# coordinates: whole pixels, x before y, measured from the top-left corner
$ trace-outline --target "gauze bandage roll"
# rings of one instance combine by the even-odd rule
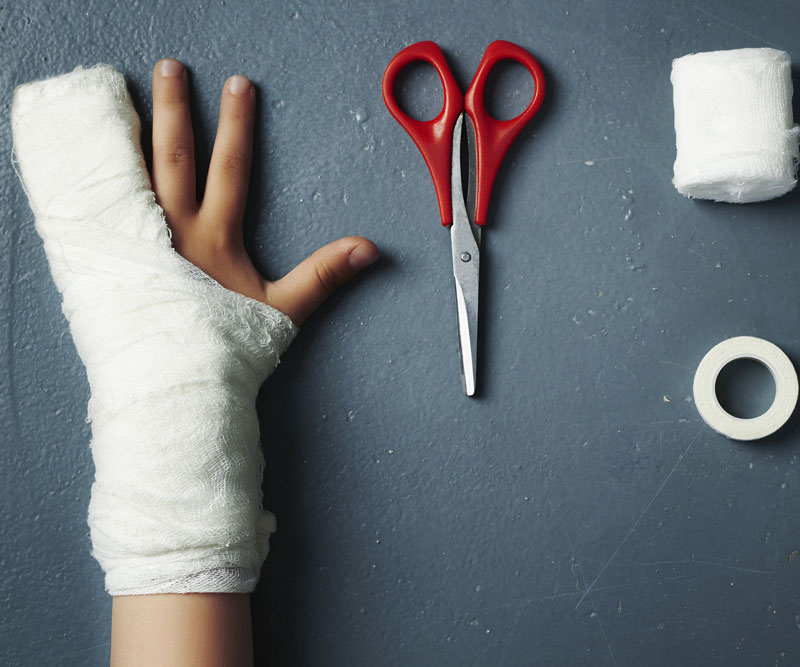
[[[750,48],[688,55],[672,61],[672,77],[677,151],[673,182],[679,192],[688,197],[736,203],[764,201],[780,196],[793,189],[796,183],[796,166],[798,158],[798,130],[793,124],[791,99],[792,89],[790,56],[785,52],[768,48]]]
[[[86,367],[91,390],[92,450],[96,471],[88,515],[94,554],[106,573],[106,589],[113,595],[183,592],[249,592],[256,586],[275,518],[261,508],[262,457],[255,403],[257,390],[297,331],[288,317],[272,308],[225,289],[173,251],[162,210],[157,206],[139,146],[139,122],[121,75],[107,66],[98,67],[19,87],[14,96],[12,119],[16,158],[78,352]]]

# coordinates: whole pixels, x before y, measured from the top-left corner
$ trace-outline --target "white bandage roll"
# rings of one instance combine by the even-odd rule
[[[750,48],[692,54],[673,60],[672,77],[677,151],[673,181],[677,190],[688,197],[736,203],[756,202],[775,198],[793,189],[796,183],[796,168],[798,157],[798,129],[793,125],[791,63],[788,53],[770,48]]]
[[[18,165],[77,349],[85,365],[91,389],[92,450],[96,471],[89,511],[93,552],[106,573],[106,587],[112,595],[181,592],[247,592],[255,588],[275,518],[261,508],[262,455],[254,400],[261,384],[297,331],[287,316],[267,306],[226,289],[174,252],[162,210],[156,204],[139,146],[139,123],[121,75],[105,65],[17,88],[13,99],[12,124]]]
[[[693,385],[694,402],[701,416],[712,429],[733,440],[746,441],[766,437],[784,425],[794,411],[798,397],[798,378],[792,362],[783,351],[771,342],[751,336],[740,336],[723,341],[712,348],[704,357],[697,368]],[[753,359],[764,365],[771,372],[775,385],[775,396],[769,409],[758,417],[746,419],[730,415],[720,404],[716,392],[717,378],[724,367],[737,359]]]

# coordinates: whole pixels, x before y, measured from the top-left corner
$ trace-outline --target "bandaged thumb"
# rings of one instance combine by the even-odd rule
[[[275,518],[261,508],[262,457],[255,403],[257,390],[297,331],[284,313],[222,287],[174,251],[161,209],[156,204],[139,146],[139,123],[121,75],[105,65],[17,88],[11,113],[16,159],[79,355],[85,364],[91,391],[88,412],[92,425],[92,450],[96,471],[89,511],[93,552],[106,574],[106,587],[112,595],[181,592],[249,592],[255,587]]]

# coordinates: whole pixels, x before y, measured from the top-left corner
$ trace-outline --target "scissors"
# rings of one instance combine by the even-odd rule
[[[432,41],[418,42],[404,49],[391,60],[385,71],[382,86],[383,97],[388,110],[411,137],[423,155],[434,182],[442,224],[450,228],[453,266],[456,288],[462,385],[465,396],[473,396],[476,388],[478,316],[481,231],[486,222],[491,192],[500,165],[511,144],[525,125],[531,121],[541,107],[545,92],[544,74],[538,61],[521,47],[499,39],[488,46],[465,96],[460,90],[440,48]],[[493,67],[502,60],[515,61],[526,68],[534,79],[534,95],[527,108],[512,120],[497,120],[488,113],[483,102],[487,80]],[[402,111],[395,98],[394,88],[397,77],[406,66],[417,61],[429,62],[436,70],[442,82],[444,102],[440,114],[430,121],[415,120]],[[461,169],[462,126],[466,126],[469,162],[467,199],[465,203]]]

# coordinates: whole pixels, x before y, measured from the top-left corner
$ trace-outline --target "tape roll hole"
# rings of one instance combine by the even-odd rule
[[[715,392],[720,405],[728,414],[741,419],[752,419],[760,416],[768,411],[775,399],[776,390],[775,379],[769,369],[757,359],[744,357],[732,360],[721,369],[716,379]]]

